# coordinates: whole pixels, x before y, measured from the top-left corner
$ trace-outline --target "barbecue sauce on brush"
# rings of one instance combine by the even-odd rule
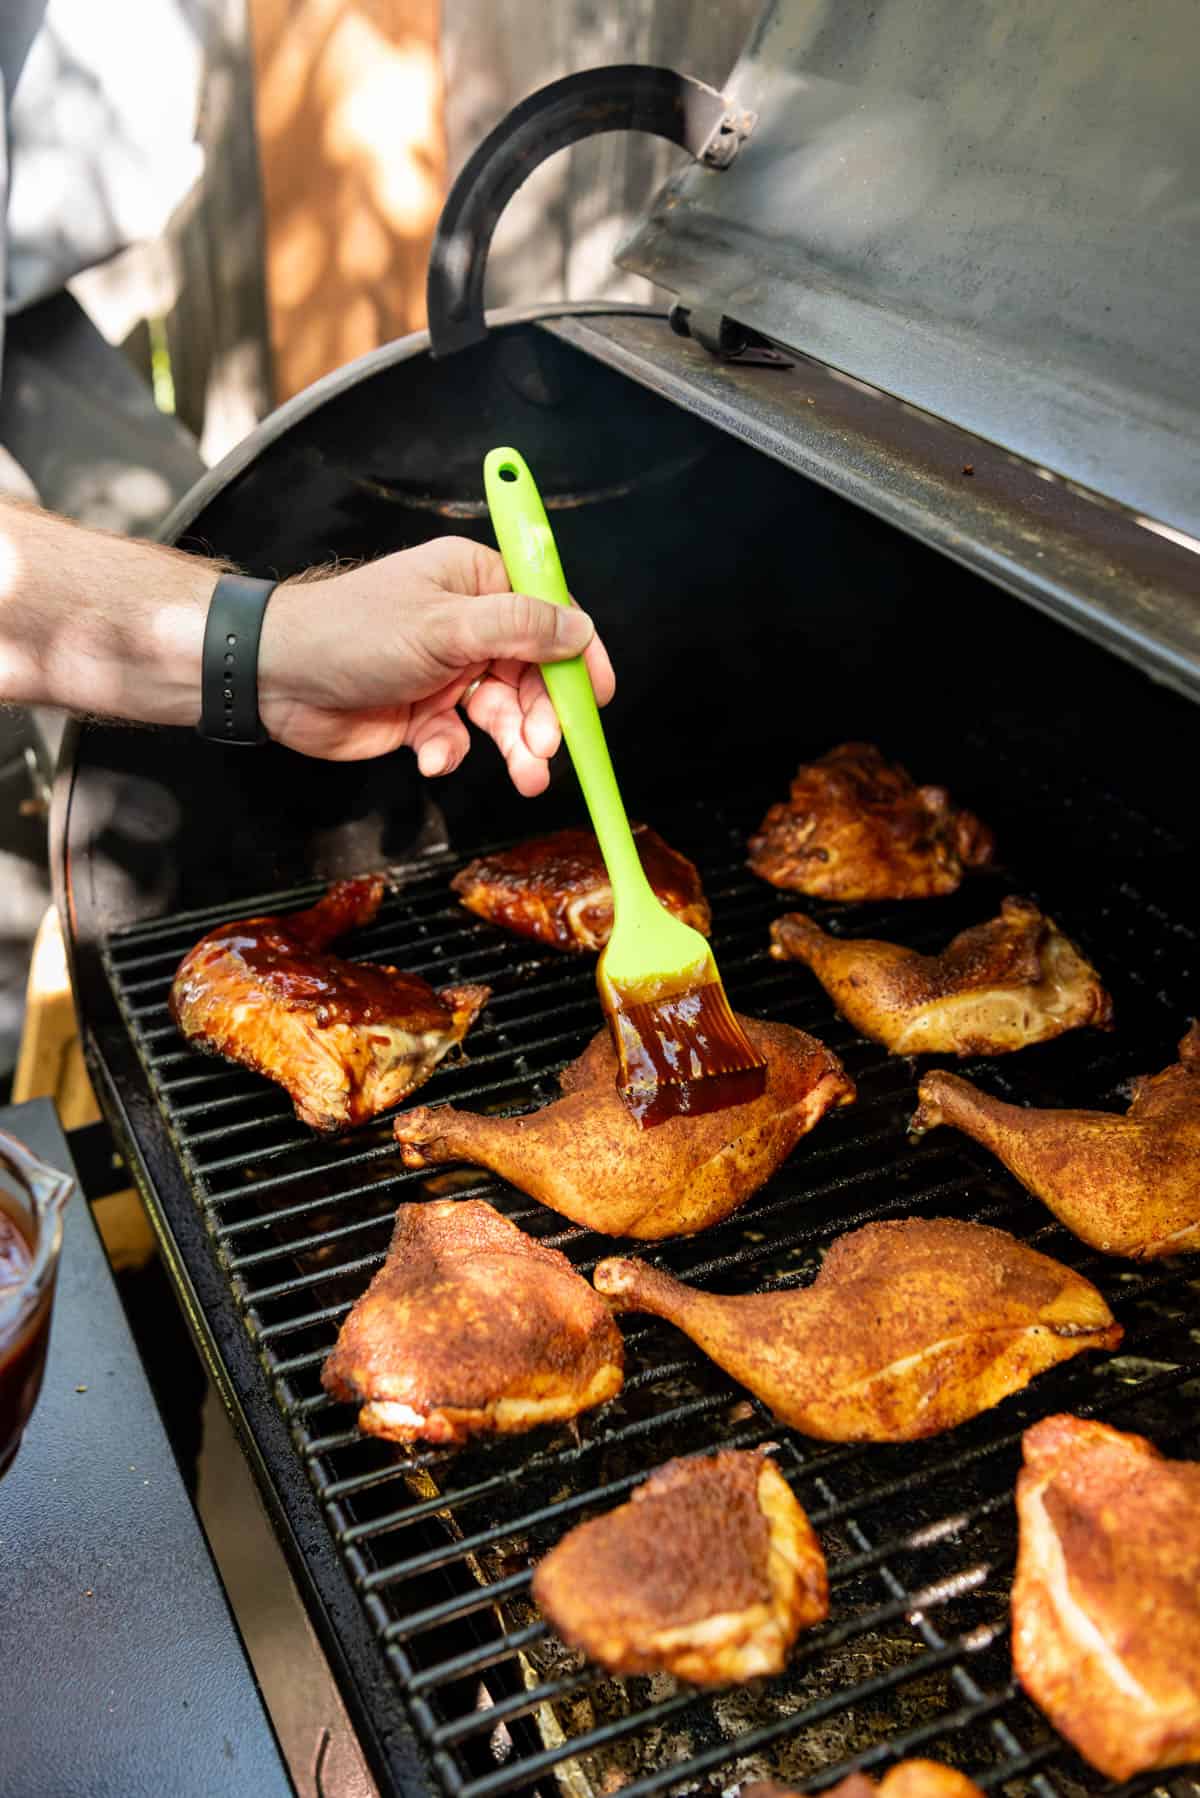
[[[628,1084],[621,1087],[621,1097],[641,1128],[649,1128],[679,1116],[696,1116],[747,1103],[764,1093],[768,1072],[765,1060],[747,1068],[742,1031],[732,1016],[719,981],[644,1003],[623,999],[610,1012],[611,1023],[620,1036],[620,1056],[628,1072]]]
[[[13,1453],[34,1404],[46,1351],[50,1313],[50,1295],[47,1290],[31,1317],[26,1311],[0,1330],[0,1474],[4,1471]],[[15,1218],[0,1199],[0,1306],[15,1295],[27,1280],[34,1261],[34,1247]]]

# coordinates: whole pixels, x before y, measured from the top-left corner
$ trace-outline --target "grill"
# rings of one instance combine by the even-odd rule
[[[860,1089],[857,1104],[825,1121],[746,1208],[701,1237],[653,1245],[650,1257],[684,1277],[726,1292],[806,1283],[833,1237],[877,1217],[960,1216],[998,1224],[1088,1274],[1128,1331],[1119,1355],[1078,1358],[954,1433],[915,1445],[864,1448],[813,1443],[787,1430],[664,1323],[625,1319],[629,1377],[619,1400],[563,1429],[443,1451],[403,1451],[358,1435],[350,1412],[322,1395],[318,1372],[343,1316],[382,1259],[396,1203],[437,1195],[481,1196],[588,1272],[614,1241],[573,1226],[479,1170],[401,1171],[385,1119],[340,1141],[318,1142],[293,1120],[285,1096],[245,1072],[200,1057],[180,1042],[165,1009],[175,963],[206,928],[239,910],[284,909],[311,901],[317,881],[159,918],[111,935],[102,962],[170,1143],[174,1174],[147,1172],[191,1290],[291,1527],[293,1546],[386,1790],[435,1789],[453,1798],[729,1790],[747,1778],[774,1777],[817,1790],[853,1768],[873,1769],[911,1752],[945,1757],[991,1788],[1073,1796],[1100,1784],[1012,1684],[1006,1630],[1015,1534],[1012,1492],[1024,1427],[1064,1408],[1146,1432],[1169,1453],[1200,1454],[1198,1311],[1188,1263],[1138,1267],[1092,1254],[1057,1225],[981,1150],[947,1130],[914,1147],[904,1133],[914,1103],[915,1069],[852,1033],[805,970],[769,961],[768,922],[790,903],[744,870],[744,840],[762,810],[752,791],[738,802],[655,815],[656,826],[699,863],[714,910],[714,946],[735,1005],[810,1029],[842,1057]],[[701,1695],[665,1677],[612,1679],[586,1666],[547,1630],[528,1597],[531,1566],[571,1525],[616,1503],[670,1455],[768,1443],[823,1540],[832,1579],[831,1619],[801,1639],[785,1674],[745,1689]],[[991,1089],[1026,1103],[1120,1106],[1125,1081],[1169,1062],[1184,1023],[1180,997],[1196,990],[1197,933],[1185,912],[1143,889],[1135,870],[1170,862],[1178,845],[1122,801],[1085,784],[1072,797],[1125,873],[1113,887],[1058,860],[973,881],[952,898],[913,906],[811,907],[827,927],[932,948],[1018,890],[1036,896],[1096,962],[1115,993],[1117,1034],[1081,1033],[1006,1060],[964,1066]],[[436,1074],[419,1098],[499,1111],[523,1111],[554,1096],[557,1070],[582,1047],[597,1023],[592,967],[509,938],[458,909],[446,884],[462,858],[440,851],[406,867],[374,923],[342,946],[353,957],[389,960],[438,982],[486,981],[494,992],[461,1060]],[[1009,752],[1001,777],[1031,809],[1052,803],[1047,781]]]
[[[490,542],[479,471],[489,448],[514,443],[536,472],[569,574],[601,627],[620,678],[607,726],[629,805],[699,863],[715,910],[715,946],[731,996],[745,1011],[801,1024],[842,1054],[859,1102],[823,1122],[756,1198],[722,1227],[650,1251],[676,1274],[723,1292],[810,1281],[830,1240],[872,1218],[945,1215],[993,1221],[1088,1274],[1127,1329],[1120,1355],[1080,1357],[959,1430],[916,1446],[824,1447],[787,1432],[664,1323],[627,1321],[629,1379],[618,1401],[560,1431],[412,1454],[363,1438],[318,1383],[336,1328],[382,1258],[398,1201],[477,1193],[588,1271],[612,1247],[470,1168],[405,1175],[383,1121],[330,1143],[303,1132],[280,1091],[183,1046],[164,1009],[176,961],[214,921],[307,902],[327,878],[391,865],[396,889],[348,952],[494,991],[461,1061],[441,1067],[419,1098],[516,1111],[544,1102],[599,1020],[590,967],[501,936],[457,908],[447,882],[465,854],[581,818],[569,768],[533,808],[517,800],[483,748],[446,782],[421,783],[406,752],[357,767],[222,750],[181,731],[146,736],[89,722],[68,735],[56,784],[51,847],[89,1070],[159,1232],[164,1258],[244,1445],[381,1790],[409,1798],[608,1798],[613,1792],[733,1794],[753,1776],[811,1788],[922,1750],[1009,1794],[1083,1798],[1102,1784],[1013,1686],[1007,1632],[1020,1435],[1034,1418],[1066,1408],[1144,1432],[1167,1453],[1200,1455],[1200,1321],[1191,1262],[1139,1266],[1095,1256],[1058,1227],[985,1152],[948,1131],[908,1144],[916,1071],[852,1034],[806,971],[768,960],[768,923],[789,901],[745,872],[744,841],[800,760],[854,737],[873,741],[987,819],[1010,866],[942,901],[815,911],[830,927],[932,948],[1015,892],[1035,897],[1091,955],[1115,996],[1117,1026],[966,1068],[991,1090],[1033,1105],[1119,1106],[1129,1078],[1167,1066],[1197,1001],[1196,808],[1170,786],[1200,755],[1196,362],[1196,238],[1175,172],[1193,162],[1198,119],[1176,9],[1147,7],[1133,36],[1097,0],[875,1],[869,6],[769,0],[723,95],[671,70],[589,69],[524,101],[469,161],[447,202],[430,258],[429,331],[360,359],[281,408],[182,501],[162,534],[266,577],[403,548],[449,531]],[[775,1680],[704,1696],[663,1678],[605,1679],[562,1647],[530,1605],[530,1568],[569,1526],[617,1502],[669,1456],[767,1441],[819,1531],[830,1564],[834,1609]],[[623,263],[670,293],[670,314],[600,303],[483,316],[488,242],[509,195],[552,150],[615,127],[654,131],[690,153],[622,249]]]

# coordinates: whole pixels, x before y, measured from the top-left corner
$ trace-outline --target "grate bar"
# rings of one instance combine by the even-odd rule
[[[563,1520],[597,1503],[598,1499],[617,1497],[641,1482],[645,1474],[640,1471],[611,1480],[600,1486],[527,1512],[503,1525],[465,1535],[454,1542],[413,1556],[401,1563],[376,1570],[362,1579],[363,1590],[374,1591],[411,1577],[416,1573],[444,1566],[447,1562],[492,1546],[503,1536],[530,1530],[540,1523]],[[729,1395],[722,1393],[678,1405],[669,1418],[673,1422],[699,1417],[726,1407]]]
[[[899,1688],[913,1678],[935,1670],[949,1662],[954,1655],[986,1644],[955,1640],[940,1653],[932,1653],[920,1662],[896,1668],[815,1702],[800,1711],[737,1736],[735,1744],[726,1743],[693,1757],[685,1766],[676,1766],[657,1778],[623,1788],[627,1794],[639,1790],[655,1791],[685,1776],[690,1779],[722,1764],[734,1753],[740,1758],[810,1726],[841,1710],[860,1706]],[[570,1744],[526,1756],[518,1768],[506,1768],[464,1783],[461,1798],[489,1798],[559,1764],[629,1734],[633,1728],[660,1723],[688,1706],[691,1695],[680,1694],[629,1718],[618,1725],[609,1724],[580,1734]]]

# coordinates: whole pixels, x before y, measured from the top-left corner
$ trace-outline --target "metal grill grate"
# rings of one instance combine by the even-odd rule
[[[647,1794],[675,1789],[727,1790],[754,1776],[818,1786],[916,1751],[950,1759],[990,1788],[1073,1794],[1102,1785],[1012,1685],[1005,1631],[1015,1532],[1011,1497],[1023,1427],[1045,1413],[1068,1408],[1144,1431],[1170,1453],[1200,1454],[1200,1311],[1186,1262],[1141,1268],[1097,1256],[1067,1234],[983,1152],[948,1130],[913,1148],[904,1136],[916,1085],[913,1068],[853,1034],[806,971],[767,959],[768,921],[790,903],[744,871],[745,819],[716,822],[710,812],[659,825],[700,863],[714,908],[718,959],[735,1005],[809,1028],[840,1054],[860,1087],[857,1105],[825,1121],[754,1200],[724,1226],[649,1251],[679,1275],[726,1291],[808,1282],[831,1238],[870,1219],[911,1215],[970,1217],[999,1224],[1088,1274],[1128,1329],[1120,1355],[1078,1358],[957,1432],[916,1445],[866,1448],[816,1444],[787,1431],[665,1323],[627,1320],[629,1380],[620,1399],[568,1428],[446,1451],[404,1452],[358,1435],[350,1412],[322,1395],[318,1373],[342,1318],[381,1260],[397,1202],[439,1194],[483,1195],[527,1231],[562,1248],[585,1273],[613,1246],[476,1170],[400,1171],[385,1120],[335,1142],[317,1141],[296,1123],[282,1093],[242,1071],[202,1058],[181,1044],[165,1011],[169,979],[182,952],[229,911],[179,914],[114,938],[106,954],[109,975],[249,1332],[378,1646],[399,1686],[436,1782],[454,1798],[532,1791]],[[664,1678],[611,1679],[586,1666],[549,1633],[529,1601],[530,1567],[573,1523],[618,1501],[655,1466],[677,1453],[771,1441],[829,1556],[833,1601],[828,1624],[802,1638],[785,1674],[746,1689],[704,1696]],[[1104,895],[987,879],[946,900],[908,907],[812,908],[830,927],[930,947],[991,912],[1005,891],[1031,890],[1093,956],[1115,992],[1117,1034],[1087,1033],[966,1071],[1005,1096],[1045,1104],[1120,1105],[1124,1081],[1170,1061],[1197,986],[1197,932],[1148,903],[1127,879]],[[446,888],[456,862],[445,858],[405,883],[345,952],[390,961],[439,982],[487,981],[494,991],[462,1061],[438,1071],[419,1099],[519,1111],[555,1096],[557,1072],[598,1025],[591,965],[534,949],[463,915]],[[317,885],[237,902],[242,913],[308,903]]]

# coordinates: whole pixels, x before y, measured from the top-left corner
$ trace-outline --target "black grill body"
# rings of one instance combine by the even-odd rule
[[[482,1798],[503,1792],[724,1791],[764,1774],[813,1787],[916,1751],[952,1760],[989,1788],[1075,1794],[1102,1786],[1012,1686],[1006,1632],[1020,1431],[1037,1416],[1072,1408],[1145,1432],[1169,1453],[1200,1455],[1196,1289],[1188,1261],[1139,1267],[1097,1256],[1067,1235],[988,1156],[948,1130],[913,1148],[904,1135],[920,1070],[854,1035],[804,970],[768,961],[768,923],[793,902],[744,870],[745,839],[801,759],[853,736],[875,741],[983,815],[998,831],[1002,868],[945,901],[813,910],[832,928],[933,948],[1017,891],[1037,898],[1092,957],[1115,995],[1116,1033],[1088,1033],[966,1070],[994,1091],[1031,1103],[1119,1107],[1127,1080],[1167,1065],[1197,1003],[1196,823],[1180,792],[1200,741],[1195,707],[1003,593],[586,356],[534,319],[434,368],[416,341],[381,354],[296,403],[201,492],[177,533],[267,575],[338,555],[373,555],[445,531],[485,535],[479,465],[493,442],[518,442],[545,488],[569,577],[610,641],[621,682],[608,727],[631,807],[699,862],[714,908],[716,954],[735,1005],[803,1025],[841,1054],[860,1087],[857,1105],[825,1121],[745,1210],[716,1230],[650,1250],[666,1267],[720,1291],[808,1281],[832,1238],[874,1217],[961,1215],[1000,1224],[1089,1274],[1128,1330],[1119,1355],[1079,1358],[957,1432],[905,1448],[831,1448],[787,1432],[666,1324],[628,1321],[630,1379],[621,1400],[566,1430],[411,1456],[357,1436],[352,1414],[321,1395],[318,1371],[342,1317],[380,1261],[398,1201],[478,1193],[587,1270],[613,1246],[472,1169],[403,1174],[384,1120],[331,1144],[307,1135],[277,1090],[180,1044],[164,1010],[173,967],[199,935],[226,916],[304,903],[332,875],[389,864],[399,878],[376,923],[345,946],[445,981],[484,980],[495,992],[459,1064],[439,1070],[419,1099],[521,1110],[543,1101],[599,1022],[590,966],[507,938],[458,909],[447,882],[467,854],[581,815],[569,767],[535,805],[515,799],[485,743],[451,781],[424,788],[405,755],[362,768],[318,767],[279,750],[228,752],[186,734],[80,729],[60,772],[55,847],[91,1068],[148,1201],[189,1316],[237,1420],[383,1790]],[[546,1632],[527,1595],[531,1564],[573,1523],[615,1503],[669,1455],[768,1440],[820,1533],[832,1568],[833,1610],[777,1681],[704,1698],[664,1680],[598,1678]]]

